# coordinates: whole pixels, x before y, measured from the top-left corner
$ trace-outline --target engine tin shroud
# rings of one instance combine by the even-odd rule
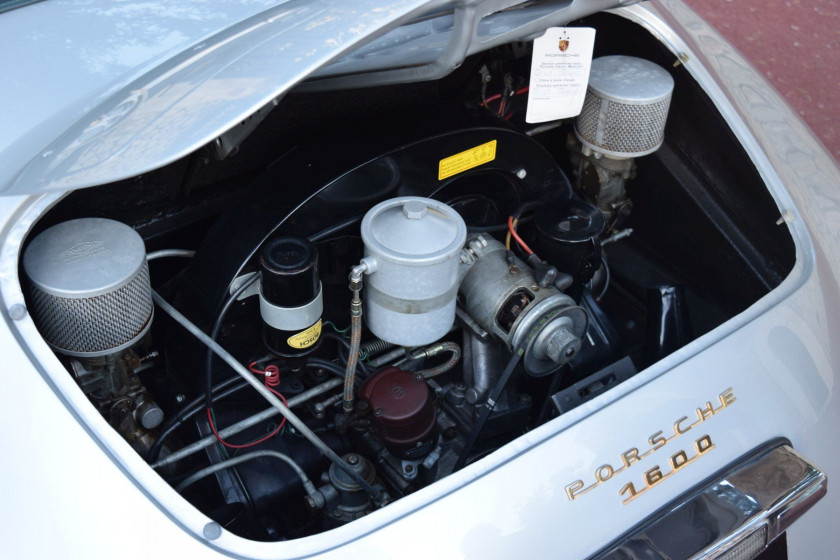
[[[507,197],[505,208],[552,193],[558,198],[569,198],[571,194],[563,179],[562,172],[551,154],[531,137],[503,128],[493,127],[451,128],[467,120],[442,119],[432,123],[403,118],[399,126],[386,119],[362,131],[358,129],[313,140],[281,157],[256,181],[243,202],[222,215],[209,232],[184,274],[176,299],[177,305],[200,326],[209,330],[235,277],[255,269],[259,247],[272,235],[291,234],[302,237],[311,236],[334,224],[349,224],[341,233],[357,234],[353,227],[369,208],[386,199],[401,196],[420,196],[438,199],[451,204],[462,214],[468,214],[460,204],[469,204],[471,197],[488,196],[485,178],[493,175],[495,182],[506,181],[504,192],[494,193],[497,197]],[[444,180],[437,179],[440,160],[492,140],[497,140],[495,160]],[[181,347],[187,351],[172,352],[178,371],[192,371],[189,365],[204,349],[175,329],[167,341],[171,348]],[[325,306],[329,306],[329,296],[325,293]]]

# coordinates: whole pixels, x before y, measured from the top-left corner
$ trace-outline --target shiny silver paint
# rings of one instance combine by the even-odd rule
[[[65,0],[38,3],[0,16],[0,42],[5,54],[0,60],[0,75],[8,77],[0,93],[4,130],[0,138],[0,192],[14,194],[71,189],[114,181],[154,169],[194,151],[257,111],[327,62],[430,5],[427,0],[251,0],[118,3],[102,0],[81,3]]]
[[[677,53],[684,44],[698,63],[686,66],[698,78],[729,122],[742,122],[749,137],[740,139],[746,146],[755,146],[753,161],[764,177],[771,176],[789,193],[790,205],[778,200],[785,222],[798,224],[813,241],[801,259],[811,261],[813,269],[808,271],[809,280],[790,302],[785,312],[779,310],[779,324],[772,346],[775,353],[786,352],[791,375],[811,380],[811,386],[804,390],[813,404],[813,412],[808,414],[806,436],[793,444],[796,449],[822,468],[830,477],[840,472],[840,448],[836,443],[836,435],[840,430],[840,401],[834,387],[840,378],[840,346],[836,342],[840,327],[840,217],[840,171],[836,162],[779,94],[721,35],[679,0],[656,0],[652,13],[663,19],[664,25],[653,27],[647,10],[632,8],[625,13],[632,19],[647,27]],[[840,548],[840,538],[833,520],[840,514],[840,499],[829,496],[789,532],[788,544],[792,558],[832,558]]]
[[[151,0],[147,2],[116,4],[109,0],[94,0],[79,4],[70,0],[55,0],[8,12],[0,20],[0,41],[5,53],[0,59],[0,75],[11,77],[0,91],[5,131],[0,137],[0,193],[15,194],[74,189],[132,177],[181,158],[233,128],[247,124],[247,119],[316,71],[327,75],[360,70],[356,67],[330,69],[328,63],[404,23],[449,9],[453,3],[441,0],[227,0],[223,2]],[[567,7],[549,9],[535,21],[519,21],[516,13],[485,19],[489,15],[517,4],[522,0],[461,0],[454,3],[459,34],[443,25],[430,34],[446,47],[437,59],[406,61],[405,52],[435,52],[432,46],[398,37],[386,37],[384,45],[361,64],[367,75],[340,76],[317,83],[318,90],[434,79],[446,75],[469,54],[605,9],[638,0],[572,0]],[[220,145],[221,154],[229,150],[229,134]],[[493,34],[478,32],[490,21]]]
[[[186,503],[129,448],[87,401],[38,334],[23,306],[16,256],[30,227],[60,195],[0,198],[0,310],[5,321],[0,327],[0,345],[4,358],[4,389],[0,396],[0,419],[5,425],[2,444],[17,452],[4,454],[4,506],[0,511],[5,553],[12,557],[113,557],[208,557],[228,555],[254,557],[343,556],[390,556],[409,549],[413,555],[481,557],[582,557],[594,552],[637,522],[734,460],[770,439],[782,437],[831,476],[840,469],[836,438],[840,424],[840,404],[834,389],[840,363],[836,334],[840,329],[840,248],[836,234],[840,229],[840,172],[825,151],[771,89],[721,38],[678,1],[657,3],[664,22],[646,7],[638,6],[618,12],[649,28],[675,52],[723,113],[764,178],[798,247],[796,266],[782,285],[738,316],[606,394],[529,433],[460,472],[343,528],[314,537],[281,543],[255,543],[224,532],[203,531],[209,520]],[[715,439],[716,450],[628,507],[620,505],[617,489],[644,469],[614,478],[577,501],[568,501],[562,488],[645,438],[732,385],[739,401],[704,425]],[[840,546],[840,536],[834,526],[840,503],[829,495],[789,531],[792,558],[830,558]],[[115,511],[139,520],[146,535],[142,547],[128,546],[137,536],[137,527],[116,521]],[[665,456],[680,447],[679,439],[662,450]],[[19,429],[18,419],[27,418],[27,431]]]

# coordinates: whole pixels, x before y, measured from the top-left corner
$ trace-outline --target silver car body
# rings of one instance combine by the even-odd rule
[[[84,397],[37,331],[25,308],[18,267],[21,243],[35,221],[67,191],[132,176],[163,165],[212,140],[314,72],[329,77],[325,65],[365,43],[441,2],[398,0],[391,2],[267,2],[219,4],[201,20],[164,15],[201,6],[155,4],[172,28],[154,50],[131,42],[131,3],[105,9],[105,2],[88,4],[89,27],[66,25],[73,3],[45,2],[0,15],[0,44],[21,49],[0,62],[2,127],[0,131],[0,299],[0,347],[5,371],[0,407],[3,435],[2,533],[4,557],[154,558],[183,557],[206,558],[386,557],[583,558],[596,552],[642,520],[738,458],[770,440],[782,437],[831,476],[840,471],[840,405],[832,388],[840,373],[840,236],[840,172],[831,158],[775,91],[718,34],[679,1],[666,0],[617,9],[617,13],[647,28],[675,54],[715,103],[750,156],[779,207],[780,226],[789,228],[796,245],[796,265],[781,285],[744,312],[602,396],[530,432],[456,474],[346,526],[319,535],[286,542],[256,543],[223,531],[220,536],[204,533],[209,519],[185,501],[126,445]],[[830,493],[788,532],[791,558],[830,558],[840,546],[836,525],[840,500]],[[625,505],[620,491],[629,483],[642,486],[644,472],[708,434],[715,446],[692,464]],[[642,446],[656,433],[676,434],[664,447],[613,475],[602,467],[619,470],[625,449]],[[566,487],[581,479],[588,485],[605,480],[571,501]],[[446,71],[434,58],[414,78],[425,79]],[[695,425],[696,411],[711,402],[717,412]],[[576,1],[579,13],[617,3]],[[490,12],[511,2],[463,3]],[[375,77],[383,82],[412,79],[403,73]],[[100,34],[109,36],[103,47],[85,40]],[[570,12],[554,16],[554,24],[569,19]]]

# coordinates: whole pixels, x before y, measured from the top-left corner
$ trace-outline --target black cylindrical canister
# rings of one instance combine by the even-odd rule
[[[579,291],[585,283],[589,281],[600,266],[601,252],[599,237],[605,225],[603,214],[591,204],[575,199],[570,199],[558,204],[548,204],[540,207],[535,213],[535,225],[537,232],[537,253],[560,270],[574,277],[575,281],[573,291]]]
[[[322,289],[318,273],[318,249],[308,240],[291,237],[278,237],[265,242],[260,254],[260,279],[261,283],[260,310],[264,325],[264,341],[269,350],[276,355],[287,357],[298,357],[306,355],[316,348],[321,332],[321,317],[323,310]]]

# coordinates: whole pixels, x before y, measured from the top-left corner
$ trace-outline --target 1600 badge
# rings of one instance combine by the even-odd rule
[[[719,394],[717,400],[719,404],[708,401],[694,411],[693,418],[682,416],[672,424],[671,434],[666,436],[664,430],[659,430],[647,438],[648,448],[642,453],[638,447],[632,447],[620,454],[621,466],[616,469],[609,462],[599,466],[594,473],[594,481],[587,486],[583,479],[576,480],[564,488],[570,501],[576,499],[597,487],[619,473],[631,467],[664,446],[669,442],[683,435],[702,424],[734,403],[737,400],[731,387]],[[690,444],[670,455],[664,466],[656,464],[642,474],[642,481],[638,487],[635,482],[628,482],[620,488],[619,493],[625,505],[706,454],[715,447],[710,435],[706,434],[698,437]]]

